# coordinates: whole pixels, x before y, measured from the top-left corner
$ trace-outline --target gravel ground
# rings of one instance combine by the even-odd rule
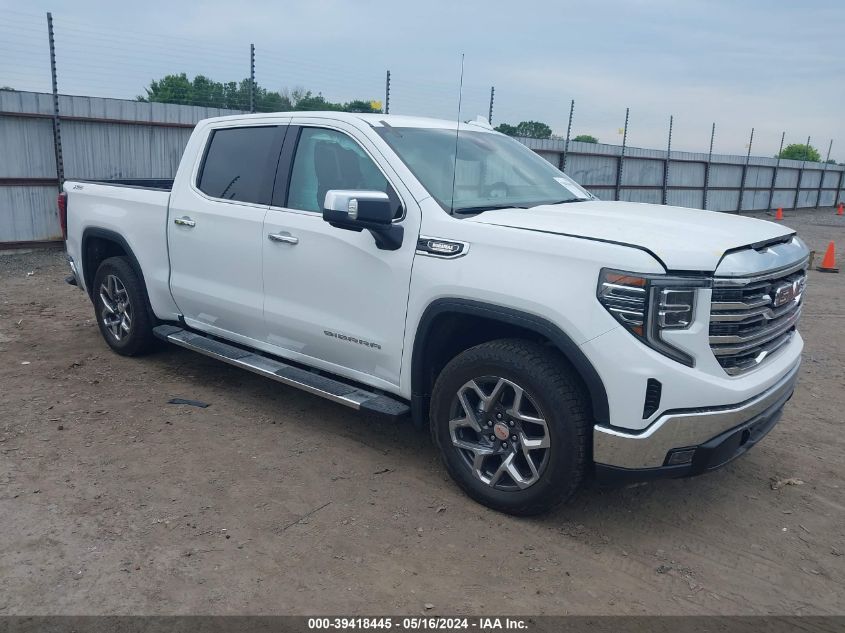
[[[525,520],[498,514],[467,500],[448,479],[428,439],[408,424],[380,424],[333,404],[175,347],[142,359],[126,359],[110,352],[100,337],[84,294],[62,282],[67,270],[58,251],[0,255],[0,614],[269,614],[274,613],[749,614],[842,614],[845,601],[845,445],[843,438],[845,325],[844,276],[811,272],[801,330],[807,341],[801,383],[781,422],[766,439],[742,459],[709,476],[617,490],[587,489],[572,503],[547,516]],[[788,213],[786,218],[820,255],[830,238],[845,248],[845,218],[826,209]],[[212,405],[205,409],[167,404],[173,396],[201,400]]]

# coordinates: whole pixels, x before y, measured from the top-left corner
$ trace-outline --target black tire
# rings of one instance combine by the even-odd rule
[[[96,319],[102,336],[111,349],[117,353],[126,356],[143,355],[153,350],[156,343],[152,330],[155,324],[150,308],[146,290],[138,275],[126,257],[111,257],[101,263],[95,274],[92,291]],[[119,303],[125,312],[111,313],[105,304],[108,299],[113,310]],[[115,325],[113,320],[128,315],[130,319],[122,321],[128,324],[128,332],[122,324]],[[113,301],[107,296],[110,291],[117,297],[124,297],[129,301]],[[117,291],[110,290],[115,287],[123,289]],[[112,283],[115,278],[120,286]],[[107,318],[112,320],[111,326],[107,322]]]
[[[588,441],[591,424],[587,395],[571,368],[557,351],[537,343],[517,339],[488,342],[465,351],[448,363],[437,378],[433,391],[430,413],[432,435],[451,477],[473,499],[493,509],[515,515],[525,516],[542,513],[573,497],[584,478],[588,457]],[[533,449],[530,458],[522,450],[521,416],[509,420],[507,405],[497,406],[497,413],[482,416],[482,435],[464,425],[455,434],[467,432],[471,437],[467,440],[475,446],[490,441],[493,450],[502,450],[502,457],[483,457],[499,467],[509,451],[514,453],[512,460],[521,460],[528,475],[521,483],[528,486],[519,490],[516,480],[505,471],[493,486],[474,474],[472,459],[477,453],[454,446],[450,426],[450,419],[464,417],[458,412],[467,409],[458,402],[458,394],[463,388],[468,400],[477,392],[465,388],[473,379],[481,386],[483,376],[492,384],[503,378],[502,399],[507,400],[507,391],[517,392],[514,385],[523,389],[538,417],[544,419],[550,445],[544,449]],[[504,423],[515,422],[517,431],[513,434],[499,422],[488,428],[487,421],[494,422],[496,415],[502,415]],[[524,428],[540,429],[537,425],[528,424]],[[532,459],[534,467],[530,467],[525,459]],[[507,440],[500,443],[500,432]]]

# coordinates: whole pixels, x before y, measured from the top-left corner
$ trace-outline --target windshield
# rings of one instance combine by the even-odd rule
[[[556,204],[592,199],[589,193],[541,157],[517,141],[498,133],[461,129],[456,140],[456,130],[432,128],[383,126],[375,128],[438,203],[447,211],[452,210],[456,213],[473,213],[496,208],[528,208],[543,204]],[[454,159],[457,145],[457,168]]]

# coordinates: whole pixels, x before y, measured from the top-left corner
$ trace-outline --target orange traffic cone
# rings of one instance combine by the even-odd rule
[[[775,219],[776,220],[783,220],[784,217],[782,208],[778,208],[776,212]]]
[[[845,204],[841,201],[838,206],[837,215],[841,216],[845,214]]]
[[[830,241],[821,264],[815,269],[820,272],[838,273],[839,269],[835,263],[835,251],[834,242]]]

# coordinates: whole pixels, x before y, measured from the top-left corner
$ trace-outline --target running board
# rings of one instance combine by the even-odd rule
[[[410,412],[410,406],[389,396],[370,392],[347,384],[338,380],[320,375],[203,335],[170,325],[161,325],[153,329],[154,335],[165,341],[200,353],[285,384],[328,399],[356,410],[395,420],[405,416]]]

